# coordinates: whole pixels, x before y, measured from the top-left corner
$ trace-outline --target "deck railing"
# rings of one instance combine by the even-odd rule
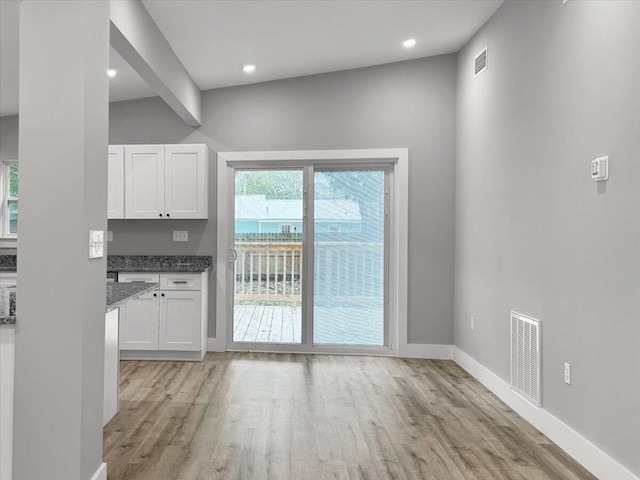
[[[237,301],[269,301],[280,302],[285,301],[296,304],[301,302],[300,280],[302,272],[302,242],[283,242],[273,243],[236,241],[235,247],[237,254],[235,265],[236,290],[235,297]]]
[[[275,241],[274,235],[265,241],[263,233],[261,237],[249,238],[244,234],[236,238],[235,248],[237,253],[237,259],[235,263],[235,300],[243,302],[288,302],[295,306],[301,303],[302,241],[291,241],[299,238],[279,238]],[[314,247],[316,287],[315,292],[317,297],[380,297],[383,287],[383,259],[381,243],[348,242],[317,242]]]

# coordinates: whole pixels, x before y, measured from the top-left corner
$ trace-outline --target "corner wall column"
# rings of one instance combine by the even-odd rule
[[[106,230],[108,114],[109,1],[46,1],[24,0],[20,8],[20,81],[19,116],[20,214],[18,236],[19,251],[16,335],[13,472],[13,480],[90,480],[102,464],[102,425],[106,258],[90,260],[88,252],[89,230]]]

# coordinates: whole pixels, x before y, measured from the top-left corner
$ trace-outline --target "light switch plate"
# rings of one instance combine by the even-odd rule
[[[608,170],[609,156],[604,156],[592,160],[591,165],[591,178],[597,182],[604,181],[608,180],[609,173]]]
[[[188,231],[173,231],[173,241],[180,241],[184,242],[188,241]]]
[[[564,366],[564,380],[566,384],[571,384],[571,364],[567,363],[565,363]]]
[[[96,258],[100,258],[104,256],[104,231],[98,230],[89,230],[89,258],[92,259]]]
[[[113,231],[107,231],[107,241],[109,242],[113,241]]]

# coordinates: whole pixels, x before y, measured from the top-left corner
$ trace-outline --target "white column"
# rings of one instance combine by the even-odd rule
[[[102,422],[106,259],[88,259],[88,230],[106,230],[108,113],[109,3],[103,0],[26,1],[20,5],[20,88],[19,121],[20,195],[18,290],[17,307],[14,415],[14,480],[89,480],[102,465]]]

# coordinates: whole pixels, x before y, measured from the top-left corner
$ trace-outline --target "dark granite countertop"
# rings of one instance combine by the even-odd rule
[[[15,313],[16,291],[16,287],[0,287],[0,325],[11,324],[15,324]]]
[[[114,310],[146,293],[156,290],[160,285],[156,283],[107,283],[106,288],[106,312]],[[15,324],[16,320],[15,314],[16,294],[16,287],[0,287],[0,325]]]
[[[131,255],[107,255],[107,271],[126,272],[155,272],[159,273],[164,272],[203,272],[212,268],[212,256],[153,256]]]
[[[134,300],[140,296],[158,289],[159,284],[155,283],[145,283],[137,282],[135,283],[107,283],[107,294],[106,311],[108,312],[116,309],[130,301]]]
[[[123,255],[107,255],[107,271],[124,272],[155,272],[159,273],[164,272],[203,272],[212,268],[212,256],[191,256]],[[15,272],[17,268],[17,255],[0,255],[0,272]]]
[[[17,267],[17,255],[0,255],[0,272],[15,272]]]

